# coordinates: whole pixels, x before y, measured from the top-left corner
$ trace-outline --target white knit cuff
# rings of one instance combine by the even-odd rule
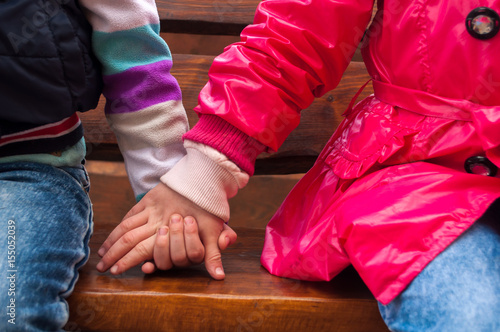
[[[161,181],[173,190],[187,198],[206,211],[218,217],[227,222],[230,216],[228,198],[233,197],[237,192],[239,186],[238,182],[232,174],[225,168],[197,149],[188,147],[186,155],[167,173],[161,177]]]

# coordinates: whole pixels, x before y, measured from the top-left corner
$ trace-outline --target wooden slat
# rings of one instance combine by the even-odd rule
[[[225,47],[233,43],[240,41],[240,36],[205,35],[197,34],[175,33],[161,32],[160,35],[167,43],[171,52],[175,54],[209,55],[216,56],[222,53]]]
[[[330,282],[308,282],[286,279],[273,276],[260,266],[260,254],[263,243],[263,230],[237,229],[239,235],[238,242],[224,253],[223,260],[226,276],[225,281],[215,281],[209,277],[203,266],[160,272],[145,277],[137,267],[119,276],[98,273],[94,268],[98,260],[95,252],[111,230],[109,226],[101,228],[97,217],[94,236],[91,242],[92,253],[89,263],[80,271],[80,279],[68,301],[71,312],[67,330],[120,331],[239,331],[341,331],[387,331],[378,311],[376,302],[353,269],[349,268]]]
[[[243,28],[253,22],[255,12],[260,0],[214,0],[210,1],[186,0],[156,0],[158,10],[161,22],[161,31],[165,32],[180,33],[206,34],[219,35],[239,35]],[[377,7],[375,1],[373,12],[376,13]]]
[[[256,8],[260,0],[215,0],[206,2],[194,0],[158,0],[156,1],[161,21],[161,30],[167,32],[175,32],[205,34],[232,35],[238,35],[245,26],[252,23]]]
[[[363,63],[359,62],[352,62],[348,67],[338,88],[315,100],[311,106],[302,112],[301,122],[297,129],[291,134],[277,153],[261,155],[257,163],[257,172],[276,174],[305,172],[312,164],[326,142],[342,119],[342,114],[352,98],[358,90],[369,78]],[[197,103],[197,96],[208,79],[207,72],[213,60],[213,56],[192,55],[174,55],[174,66],[172,72],[179,82],[183,95],[183,102],[188,114],[190,125],[194,125],[198,118],[193,109]],[[102,99],[97,109],[82,114],[81,117],[84,124],[86,138],[89,150],[88,159],[117,160],[122,160],[120,152],[115,146],[117,141],[102,115],[104,106],[104,99]],[[360,99],[373,92],[370,85],[361,94]],[[296,166],[291,166],[288,158],[294,158]]]

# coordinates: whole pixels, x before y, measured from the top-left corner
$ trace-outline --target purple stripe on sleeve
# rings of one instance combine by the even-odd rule
[[[111,114],[128,113],[137,111],[153,105],[172,100],[181,100],[181,90],[175,78],[169,73],[172,66],[172,60],[165,60],[146,65],[134,67],[121,73],[104,76],[104,88],[103,93],[106,98],[106,103],[105,110],[106,114]]]

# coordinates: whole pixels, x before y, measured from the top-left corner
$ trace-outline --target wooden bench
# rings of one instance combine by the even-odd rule
[[[305,282],[272,276],[259,264],[265,225],[293,185],[310,167],[341,119],[341,115],[357,89],[369,79],[364,66],[357,54],[336,90],[315,101],[313,105],[302,112],[302,122],[277,153],[260,155],[256,165],[256,174],[245,188],[230,203],[232,216],[230,224],[238,234],[238,242],[222,254],[226,276],[225,281],[214,281],[201,266],[143,275],[138,266],[119,276],[98,273],[94,266],[98,263],[97,249],[111,231],[135,202],[113,134],[110,130],[103,115],[103,99],[97,109],[82,115],[88,147],[88,168],[92,182],[91,195],[94,206],[94,235],[91,241],[91,256],[89,262],[80,270],[80,277],[73,293],[69,298],[70,318],[66,328],[75,331],[387,331],[378,311],[376,302],[355,271],[350,267],[330,282]],[[173,73],[180,83],[191,126],[198,119],[192,110],[197,102],[197,96],[207,79],[207,71],[215,55],[221,52],[223,47],[238,39],[237,35],[245,25],[251,23],[258,0],[185,0],[173,1],[157,1],[162,24],[162,35],[167,41],[173,54],[174,64]],[[362,96],[372,93],[368,87]]]

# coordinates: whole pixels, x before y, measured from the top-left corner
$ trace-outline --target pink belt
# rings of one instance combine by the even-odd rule
[[[406,110],[427,116],[443,118],[462,121],[473,122],[475,128],[488,157],[492,161],[497,165],[500,165],[500,152],[498,147],[500,146],[500,106],[487,106],[476,104],[466,100],[461,100],[442,97],[430,94],[423,91],[409,89],[377,81],[373,81],[374,94],[376,98],[383,102],[393,106],[402,108]]]

